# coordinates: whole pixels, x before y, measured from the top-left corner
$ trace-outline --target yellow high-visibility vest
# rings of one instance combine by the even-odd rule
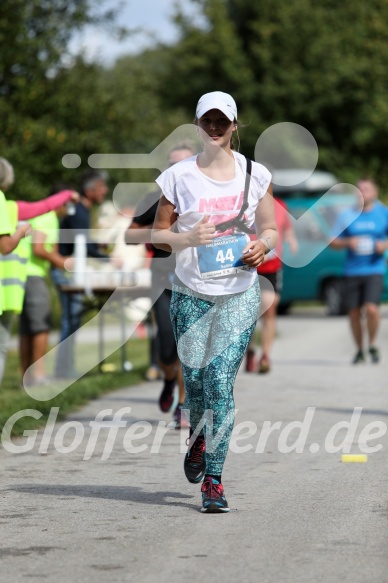
[[[9,255],[0,255],[0,279],[1,283],[0,290],[0,303],[3,312],[8,311],[19,313],[22,311],[25,289],[25,284],[27,276],[28,244],[24,238],[15,249]],[[13,233],[16,229],[18,218],[18,209],[16,201],[7,201],[6,204],[8,213]]]

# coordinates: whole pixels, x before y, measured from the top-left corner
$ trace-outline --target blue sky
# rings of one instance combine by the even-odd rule
[[[82,33],[75,36],[71,44],[71,49],[74,54],[82,49],[89,60],[98,60],[106,64],[110,64],[118,57],[124,54],[133,53],[140,51],[153,43],[154,39],[166,42],[174,42],[177,38],[177,32],[171,20],[171,16],[174,10],[174,4],[178,3],[182,6],[185,12],[195,17],[195,6],[188,0],[122,0],[117,19],[118,24],[131,29],[141,27],[144,31],[128,38],[124,41],[118,42],[109,33],[104,31],[102,27],[97,28],[91,27],[86,28]],[[120,6],[120,0],[107,0],[104,4],[105,8]]]

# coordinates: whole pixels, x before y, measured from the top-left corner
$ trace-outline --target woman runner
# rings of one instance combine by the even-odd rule
[[[232,137],[238,126],[236,102],[229,94],[217,91],[202,96],[198,103],[194,122],[203,143],[203,152],[175,165],[161,174],[157,181],[162,191],[152,237],[155,246],[176,252],[176,268],[170,311],[185,383],[186,394],[185,405],[191,424],[188,452],[185,457],[184,469],[187,479],[194,484],[202,481],[202,512],[229,512],[229,507],[225,497],[221,476],[234,423],[234,409],[233,388],[236,375],[247,348],[259,314],[260,292],[256,268],[263,262],[265,254],[276,246],[277,234],[269,172],[264,166],[247,160],[233,149]],[[255,226],[259,238],[252,242],[248,236]]]

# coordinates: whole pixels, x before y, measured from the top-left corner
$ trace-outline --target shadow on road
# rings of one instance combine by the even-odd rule
[[[27,484],[23,485],[17,485],[12,488],[7,489],[6,491],[15,491],[21,493],[52,496],[56,497],[63,496],[89,498],[95,498],[161,506],[179,506],[188,508],[194,511],[198,512],[198,505],[194,505],[179,501],[178,499],[192,499],[196,497],[192,495],[188,495],[172,491],[162,491],[152,492],[144,490],[140,487],[128,486],[117,486],[73,485],[64,485]],[[175,501],[168,501],[167,498],[173,498]]]
[[[166,420],[146,418],[144,417],[127,417],[123,416],[120,420],[115,422],[112,416],[108,415],[100,421],[96,420],[96,418],[92,416],[80,416],[80,415],[66,415],[66,422],[73,421],[77,421],[87,426],[92,422],[93,424],[100,423],[102,428],[108,429],[111,427],[121,427],[120,423],[125,422],[127,427],[129,427],[135,423],[147,423],[154,427],[157,427],[164,423],[168,425],[169,423],[173,424],[173,421],[170,417]],[[172,425],[170,428],[171,433],[179,436],[179,432]]]

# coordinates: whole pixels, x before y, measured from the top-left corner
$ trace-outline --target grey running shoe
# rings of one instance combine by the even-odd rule
[[[354,358],[353,359],[352,363],[355,364],[364,363],[365,361],[364,353],[363,353],[360,349],[356,354]]]
[[[372,363],[378,363],[380,360],[380,355],[379,350],[377,347],[371,346],[369,348],[369,354],[371,358]]]

